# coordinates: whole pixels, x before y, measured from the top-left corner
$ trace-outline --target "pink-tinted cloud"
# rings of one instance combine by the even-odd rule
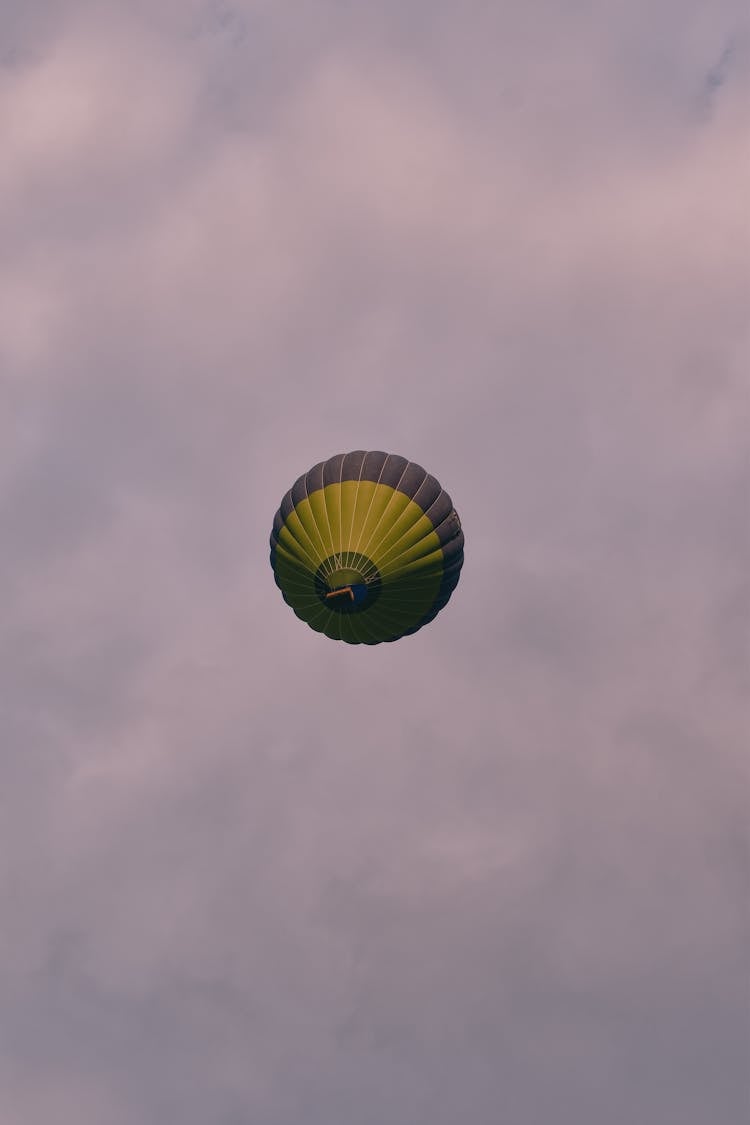
[[[553,7],[382,6],[358,13],[324,2],[294,13],[269,4],[152,3],[134,6],[63,4],[45,19],[20,6],[8,16],[12,43],[0,76],[0,574],[4,596],[0,776],[0,1118],[31,1124],[88,1120],[120,1125],[160,1121],[293,1124],[606,1122],[735,1125],[746,1103],[747,959],[747,384],[748,231],[741,159],[746,127],[747,41],[731,3],[706,14],[668,5],[577,14]],[[313,635],[282,604],[266,563],[269,522],[285,488],[320,456],[355,447],[392,448],[423,462],[450,488],[467,530],[467,564],[453,602],[433,627],[399,644],[358,652]]]

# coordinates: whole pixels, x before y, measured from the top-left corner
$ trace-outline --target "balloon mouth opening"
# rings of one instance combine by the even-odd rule
[[[341,614],[347,614],[360,612],[371,607],[380,594],[381,581],[379,572],[370,559],[350,552],[345,556],[331,556],[321,564],[315,576],[315,587],[317,595],[329,611]]]

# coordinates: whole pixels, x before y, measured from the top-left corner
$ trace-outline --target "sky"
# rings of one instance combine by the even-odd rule
[[[0,0],[0,1120],[7,1125],[603,1125],[739,1125],[750,1111],[750,528],[750,335],[750,20],[741,0],[487,3],[224,0]],[[268,533],[283,492],[313,463],[352,449],[385,449],[419,462],[450,491],[466,532],[466,563],[451,602],[431,625],[393,645],[350,647],[313,633],[282,602],[268,563]]]

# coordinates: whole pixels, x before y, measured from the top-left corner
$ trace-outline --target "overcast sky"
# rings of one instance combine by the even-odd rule
[[[750,33],[745,0],[335,2],[331,0],[0,0],[0,1120],[5,1125],[736,1125],[750,1112],[749,581]],[[428,628],[393,645],[352,648],[313,633],[283,604],[268,564],[268,532],[282,495],[313,462],[356,448],[394,451],[422,464],[450,491],[466,530],[466,564],[451,603]]]

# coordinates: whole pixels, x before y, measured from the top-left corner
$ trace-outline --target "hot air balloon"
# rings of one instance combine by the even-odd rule
[[[445,606],[457,584],[463,561],[464,535],[451,499],[435,478],[418,465],[402,457],[382,452],[354,451],[317,464],[299,478],[284,497],[273,523],[270,560],[277,586],[297,616],[327,637],[353,644],[377,644],[415,633]]]

